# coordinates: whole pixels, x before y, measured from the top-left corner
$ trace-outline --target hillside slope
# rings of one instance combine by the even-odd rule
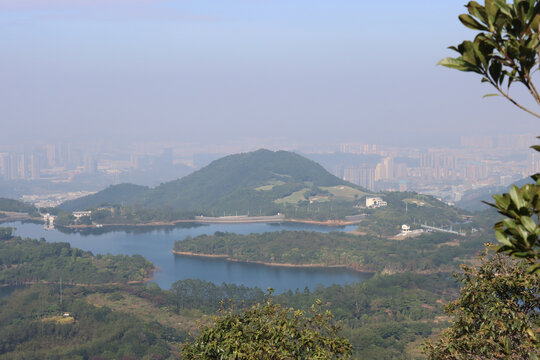
[[[295,153],[284,151],[275,152],[262,149],[254,152],[231,155],[217,160],[209,165],[183,178],[163,184],[153,189],[129,184],[116,185],[92,195],[64,203],[59,207],[64,210],[86,209],[106,204],[138,205],[150,208],[167,208],[184,211],[195,211],[205,214],[216,215],[234,211],[245,213],[250,211],[271,214],[283,207],[278,201],[297,192],[303,195],[305,191],[313,194],[329,192],[319,189],[340,186],[347,187],[361,195],[363,189],[342,180],[327,172],[322,166]]]
[[[480,211],[486,210],[490,207],[482,202],[484,201],[492,203],[493,201],[493,195],[497,194],[506,193],[510,191],[511,186],[521,187],[529,183],[533,183],[532,178],[528,177],[515,182],[509,186],[488,186],[478,189],[474,189],[467,191],[464,195],[461,200],[456,203],[456,206],[462,209],[475,212]]]

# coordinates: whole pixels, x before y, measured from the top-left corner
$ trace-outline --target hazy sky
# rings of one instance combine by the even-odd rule
[[[475,76],[435,66],[438,60],[453,53],[445,48],[475,35],[459,23],[457,16],[464,11],[465,0],[411,0],[407,1],[319,0],[0,0],[0,141],[6,143],[40,141],[116,139],[126,142],[165,140],[183,142],[231,143],[256,138],[305,143],[368,142],[429,145],[457,143],[460,134],[500,134],[511,118],[514,133],[540,133],[539,121],[515,109],[501,98],[482,99],[483,94],[493,92]]]

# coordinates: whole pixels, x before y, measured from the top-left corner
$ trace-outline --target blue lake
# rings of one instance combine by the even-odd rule
[[[256,286],[264,290],[270,286],[278,292],[298,289],[303,290],[306,286],[313,290],[317,285],[346,284],[360,282],[370,276],[345,269],[271,267],[262,265],[232,262],[221,259],[213,259],[172,255],[171,251],[176,240],[182,240],[189,236],[193,237],[202,234],[212,234],[218,231],[244,234],[286,230],[303,230],[324,232],[335,231],[350,231],[356,227],[334,228],[293,224],[289,225],[263,224],[214,224],[201,226],[149,229],[131,229],[94,233],[64,233],[57,230],[45,230],[41,224],[16,222],[0,224],[16,228],[15,234],[22,237],[43,238],[52,242],[68,242],[74,247],[93,252],[95,254],[140,254],[159,268],[154,275],[154,281],[162,288],[167,289],[176,281],[189,278],[197,278],[219,284],[225,282],[252,287]]]

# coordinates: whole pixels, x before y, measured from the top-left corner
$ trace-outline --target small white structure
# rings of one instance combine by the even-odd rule
[[[401,228],[402,230],[402,234],[406,235],[407,234],[411,233],[411,229],[409,225],[403,224]]]
[[[419,236],[423,234],[425,230],[421,229],[411,230],[410,226],[404,223],[401,227],[401,232],[392,239],[397,240],[402,240],[406,238]]]
[[[369,208],[376,208],[383,207],[387,206],[387,202],[382,199],[383,198],[377,197],[366,197],[366,207]]]
[[[81,217],[90,216],[91,216],[92,211],[75,211],[71,213],[77,220],[81,218]]]
[[[43,215],[44,223],[44,227],[47,231],[48,230],[54,229],[54,224],[55,216],[48,213],[47,213]]]

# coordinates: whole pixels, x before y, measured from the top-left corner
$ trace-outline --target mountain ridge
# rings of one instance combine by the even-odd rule
[[[267,214],[278,211],[280,207],[274,201],[304,189],[316,189],[320,187],[345,186],[362,191],[366,190],[338,178],[327,171],[319,164],[293,152],[260,149],[256,151],[230,155],[219,159],[185,177],[165,183],[153,188],[131,184],[113,185],[95,194],[63,203],[58,207],[63,210],[79,210],[106,205],[136,205],[150,208],[167,207],[175,210],[194,211],[210,214],[229,208],[252,209],[264,210]]]

